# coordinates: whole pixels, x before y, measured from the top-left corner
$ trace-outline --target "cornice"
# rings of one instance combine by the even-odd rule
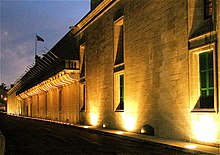
[[[82,31],[98,19],[106,12],[111,8],[119,1],[121,0],[103,0],[100,4],[85,16],[80,22],[75,25],[76,26],[71,27],[71,29],[75,35],[76,35]]]

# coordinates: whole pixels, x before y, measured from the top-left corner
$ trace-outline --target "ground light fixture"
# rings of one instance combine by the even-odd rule
[[[108,127],[107,126],[105,123],[101,126],[104,128]]]
[[[193,144],[191,144],[183,146],[188,149],[193,149],[197,148],[197,146]]]
[[[121,135],[124,133],[122,131],[118,131],[117,133],[116,131],[116,134]]]

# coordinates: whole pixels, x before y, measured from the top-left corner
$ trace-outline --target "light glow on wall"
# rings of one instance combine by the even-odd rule
[[[136,116],[129,114],[131,115],[125,114],[124,116],[123,114],[124,126],[127,131],[131,131],[135,129],[136,125],[136,121],[137,117]]]
[[[133,100],[125,100],[126,105],[125,106],[125,110],[121,116],[121,120],[124,122],[122,122],[123,128],[127,131],[135,131],[135,130],[137,127],[137,120],[139,116],[139,110],[137,109],[141,109],[138,106],[138,105],[137,101]]]
[[[90,121],[91,125],[96,126],[98,125],[98,114],[96,113],[91,113],[90,116]]]
[[[192,125],[193,125],[194,134],[196,139],[203,142],[214,142],[216,140],[217,136],[217,122],[215,122],[212,116],[204,115],[206,116],[201,116],[196,120],[194,120]]]

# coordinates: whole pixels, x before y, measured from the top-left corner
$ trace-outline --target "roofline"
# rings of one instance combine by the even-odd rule
[[[96,7],[85,15],[75,26],[71,27],[70,27],[74,35],[77,35],[84,30],[98,19],[106,12],[111,8],[118,2],[121,0],[105,0],[103,1]]]

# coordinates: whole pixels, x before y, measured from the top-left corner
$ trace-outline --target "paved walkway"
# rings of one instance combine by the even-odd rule
[[[114,130],[105,128],[99,128],[92,126],[86,126],[78,124],[73,124],[55,121],[48,120],[44,119],[40,119],[27,117],[22,117],[24,118],[35,119],[50,122],[69,125],[81,128],[85,128],[86,129],[91,130],[105,134],[109,134],[132,140],[143,141],[148,142],[155,143],[155,145],[164,145],[168,147],[170,147],[194,154],[205,154],[216,155],[220,155],[220,148],[218,147],[214,147],[206,145],[197,144],[193,143],[170,140],[160,138],[153,136],[148,136],[143,134],[127,132],[118,130]]]
[[[96,131],[105,133],[110,134],[120,135],[121,137],[134,140],[140,141],[151,142],[155,143],[159,145],[165,145],[168,147],[173,147],[176,149],[180,149],[186,152],[196,153],[200,154],[207,154],[220,155],[220,149],[219,147],[215,147],[204,145],[192,143],[177,141],[173,140],[169,140],[156,137],[152,136],[149,136],[142,134],[128,132],[116,130],[112,130],[104,128],[98,128],[91,126],[85,126],[73,124],[75,126],[83,128],[87,128],[91,130],[95,130]]]
[[[1,132],[1,129],[0,132],[0,155],[3,155],[5,150],[5,139]]]

